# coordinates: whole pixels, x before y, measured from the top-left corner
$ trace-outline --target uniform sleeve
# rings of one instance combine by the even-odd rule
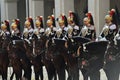
[[[74,29],[79,30],[79,26],[75,26]]]
[[[33,33],[33,31],[35,30],[31,29],[30,28],[29,33]]]
[[[21,34],[19,30],[17,30],[17,36],[21,36]]]
[[[117,31],[117,26],[114,24],[109,27],[110,28],[109,33],[109,34],[113,34],[115,36],[118,30]]]
[[[115,30],[117,28],[115,24],[114,24],[110,26],[110,30]]]
[[[68,28],[66,27],[65,26],[64,31],[66,31],[67,33]]]
[[[75,36],[77,36],[78,35],[80,30],[79,31],[79,26],[75,26],[73,30],[74,37]]]
[[[10,32],[6,32],[7,35],[10,35]]]

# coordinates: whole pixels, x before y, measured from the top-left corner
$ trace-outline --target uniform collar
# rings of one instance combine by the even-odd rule
[[[15,31],[19,30],[17,29],[17,28],[13,30]]]
[[[61,29],[63,29],[66,27],[64,25],[59,27],[61,27]]]
[[[52,29],[53,27],[53,25],[52,25],[48,28]]]
[[[86,27],[91,27],[91,24],[87,24],[89,25],[86,25]]]
[[[108,26],[112,25],[112,22],[111,22],[107,24],[106,22],[107,27]]]
[[[40,25],[38,28],[37,26],[37,29],[41,29]]]
[[[75,25],[75,23],[72,23],[71,26],[74,27]]]
[[[29,26],[28,29],[29,30],[33,27]]]

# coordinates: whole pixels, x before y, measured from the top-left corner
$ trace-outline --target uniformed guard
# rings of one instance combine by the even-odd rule
[[[54,40],[53,39],[55,35],[56,31],[56,26],[55,28],[56,24],[55,26],[55,20],[54,15],[50,15],[52,16],[48,16],[48,19],[46,25],[47,23],[47,27],[45,31],[45,35],[46,35],[48,39],[46,43],[46,47],[48,47],[49,43],[47,42],[54,43]]]
[[[57,20],[59,25],[59,29],[60,27],[62,29],[62,33],[64,37],[67,33],[67,27],[68,25],[66,16],[63,14],[61,14]]]
[[[39,38],[41,34],[42,35],[44,33],[43,22],[43,17],[41,16],[37,16],[35,24],[36,25],[36,29],[34,29],[34,34],[38,36]]]
[[[45,31],[46,36],[50,37],[48,38],[53,38],[55,35],[56,29],[55,24],[55,20],[54,15],[50,15],[52,16],[48,16],[47,25],[47,27]]]
[[[18,19],[14,19],[12,24],[11,25],[11,36],[21,37],[20,32],[20,20]]]
[[[83,19],[84,25],[82,29],[81,30],[80,35],[83,37],[91,39],[93,42],[96,38],[96,31],[94,25],[93,17],[92,17],[91,13],[87,13],[85,18]]]
[[[3,36],[3,38],[7,36],[10,36],[10,30],[9,21],[7,20],[6,19],[3,23],[2,21],[1,28],[0,36]]]
[[[25,22],[25,25],[23,33],[23,38],[30,39],[32,39],[33,32],[34,30],[33,19],[30,17],[28,17]]]
[[[116,18],[115,15],[115,10],[113,9],[112,8],[108,15],[105,16],[105,24],[101,33],[100,34],[99,39],[105,39],[110,41],[114,41],[113,40],[118,30],[117,25],[116,19],[114,18]]]
[[[73,28],[73,36],[78,36],[78,35],[80,31],[79,24],[79,20],[78,16],[75,12],[69,11],[69,16],[67,22],[68,20],[68,26],[74,27]]]

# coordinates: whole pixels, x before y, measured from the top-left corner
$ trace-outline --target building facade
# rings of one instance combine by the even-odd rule
[[[11,22],[13,18],[14,19],[19,18],[21,22],[21,25],[24,26],[23,24],[24,24],[25,19],[27,16],[31,16],[35,19],[36,16],[43,16],[44,18],[45,23],[44,21],[45,24],[47,17],[48,16],[52,14],[54,14],[56,18],[62,13],[64,13],[67,17],[68,15],[69,10],[74,11],[78,13],[80,17],[80,21],[82,25],[82,20],[84,17],[85,11],[87,10],[91,12],[93,16],[95,23],[97,34],[98,36],[104,24],[104,18],[105,16],[111,8],[115,8],[117,5],[118,9],[120,9],[120,5],[117,3],[120,3],[120,0],[0,0],[0,20],[2,21],[8,19],[9,19]]]

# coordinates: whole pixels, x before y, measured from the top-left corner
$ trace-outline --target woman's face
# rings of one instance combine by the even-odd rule
[[[49,28],[52,24],[52,21],[50,20],[47,21],[47,25]]]
[[[70,17],[68,17],[67,21],[70,26],[73,22],[73,19]]]
[[[112,17],[110,15],[106,15],[105,17],[105,21],[106,23],[110,23],[112,21]]]
[[[28,21],[25,22],[25,27],[28,28],[30,27],[30,22]]]
[[[2,25],[1,28],[1,30],[4,30],[8,27],[6,25]]]
[[[40,27],[41,24],[40,21],[36,21],[35,25],[36,23],[36,27]]]
[[[14,30],[17,28],[17,25],[15,24],[11,26],[13,31]]]
[[[60,27],[64,26],[64,22],[61,18],[60,20],[59,18],[58,23]]]
[[[64,26],[64,22],[59,22],[59,26]]]
[[[88,25],[90,22],[88,18],[87,17],[85,18],[84,19],[83,21],[84,25]]]

